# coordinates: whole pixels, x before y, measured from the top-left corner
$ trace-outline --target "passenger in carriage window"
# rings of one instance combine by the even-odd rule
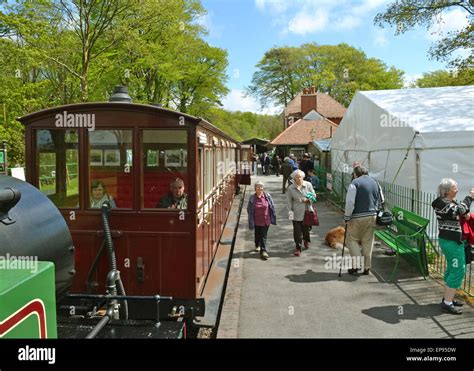
[[[101,208],[104,201],[109,201],[111,208],[117,208],[113,197],[107,194],[106,187],[102,181],[98,180],[94,180],[91,185],[91,191],[90,208]]]
[[[157,208],[166,208],[183,209],[187,209],[187,195],[184,191],[184,181],[180,178],[175,178],[170,184],[170,191],[168,195],[162,197],[158,203]]]

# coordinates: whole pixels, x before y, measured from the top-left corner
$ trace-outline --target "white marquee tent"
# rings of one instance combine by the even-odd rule
[[[332,139],[331,146],[332,169],[347,172],[351,172],[353,162],[359,162],[369,168],[370,175],[377,179],[435,194],[437,186],[442,178],[453,178],[458,182],[460,191],[458,198],[463,198],[474,184],[474,86],[426,88],[357,92]],[[407,159],[403,160],[408,152]]]

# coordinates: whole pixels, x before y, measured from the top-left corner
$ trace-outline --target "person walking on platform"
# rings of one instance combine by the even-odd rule
[[[463,313],[458,307],[463,304],[453,300],[457,289],[459,289],[464,278],[465,272],[465,254],[464,245],[462,241],[462,231],[460,222],[460,218],[466,217],[469,213],[471,204],[474,198],[474,188],[471,188],[470,193],[466,196],[462,202],[456,202],[455,198],[458,192],[458,185],[454,180],[446,178],[442,180],[438,188],[438,197],[433,201],[432,205],[437,217],[439,233],[439,244],[446,260],[446,270],[444,276],[444,281],[446,285],[444,295],[441,302],[441,308],[449,313],[458,315]]]
[[[272,159],[272,162],[273,170],[276,176],[278,177],[280,172],[281,162],[281,161],[278,155],[275,154]]]
[[[305,213],[306,210],[314,212],[312,205],[312,198],[307,196],[315,193],[311,183],[304,181],[305,173],[300,170],[295,170],[292,175],[294,183],[288,187],[286,205],[289,212],[289,219],[292,220],[293,226],[293,233],[294,241],[296,245],[294,255],[299,257],[301,253],[303,244],[305,249],[309,249],[310,237],[310,226],[303,224]]]
[[[291,166],[293,171],[298,170],[298,164],[296,158],[293,154],[290,154],[289,158],[289,162]]]
[[[314,170],[314,162],[311,160],[311,156],[307,153],[305,153],[303,157],[303,159],[300,166],[300,170],[302,170],[305,174],[305,180],[310,181],[308,178],[309,176],[308,172],[311,170]]]
[[[266,176],[270,175],[269,173],[269,169],[271,162],[270,158],[267,153],[265,153],[262,155],[261,164],[262,164],[263,174]]]
[[[376,222],[376,216],[380,200],[383,200],[383,195],[376,180],[368,175],[368,170],[362,166],[356,166],[353,171],[353,180],[350,185],[347,192],[346,198],[344,219],[346,223],[346,240],[347,246],[353,259],[352,268],[347,271],[350,274],[356,275],[360,269],[364,268],[363,274],[368,276],[371,266],[371,262]],[[363,256],[363,262],[359,259]]]
[[[260,252],[260,255],[263,260],[267,260],[269,257],[267,250],[267,236],[270,224],[276,225],[276,214],[273,200],[270,194],[264,191],[264,184],[258,180],[255,184],[255,194],[250,197],[247,207],[249,225],[249,229],[255,231],[255,251]]]
[[[290,177],[293,171],[292,167],[290,163],[290,159],[289,157],[285,157],[283,163],[281,167],[281,172],[283,176],[283,185],[282,192],[284,195],[286,188],[289,184]]]

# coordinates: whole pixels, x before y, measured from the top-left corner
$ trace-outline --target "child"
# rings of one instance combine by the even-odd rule
[[[320,182],[320,180],[317,175],[316,175],[314,170],[310,169],[309,171],[308,169],[308,174],[307,181],[309,181],[312,185],[315,191],[319,190]]]

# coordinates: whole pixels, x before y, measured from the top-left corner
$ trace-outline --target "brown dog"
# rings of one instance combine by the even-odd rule
[[[342,248],[344,242],[344,238],[345,228],[341,226],[340,226],[330,230],[327,234],[325,238],[325,241],[328,246],[334,249],[338,248]]]

